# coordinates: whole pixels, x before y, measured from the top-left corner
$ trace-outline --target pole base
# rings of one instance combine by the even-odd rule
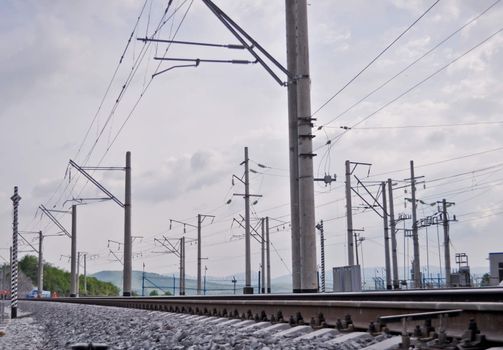
[[[71,296],[69,297],[77,297],[77,295],[73,293],[69,295]]]
[[[11,319],[13,319],[17,318],[17,307],[11,307]]]
[[[317,293],[319,292],[318,289],[300,289],[298,293]]]
[[[251,287],[245,286],[247,287],[243,287],[243,294],[253,294],[254,290],[253,291],[253,287]]]
[[[123,295],[122,296],[126,297],[130,297],[131,296],[131,292],[123,292]]]

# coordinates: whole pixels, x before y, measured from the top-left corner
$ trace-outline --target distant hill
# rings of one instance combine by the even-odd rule
[[[149,272],[145,272],[145,295],[150,295],[148,294],[155,289],[160,296],[166,292],[177,295],[179,292],[179,281],[178,274],[174,274],[163,275]],[[234,285],[231,281],[236,277],[236,293],[241,294],[244,284],[244,273],[236,273],[238,274],[221,277],[207,276],[206,283],[206,294],[216,295],[217,294],[230,294],[234,293]],[[384,268],[380,267],[367,267],[362,272],[362,279],[365,278],[366,289],[375,289],[376,285],[374,278],[384,278]],[[290,293],[292,289],[291,275],[284,275],[271,279],[272,293]],[[112,283],[122,290],[122,271],[101,271],[91,275],[100,280]],[[138,295],[142,295],[142,271],[133,271],[132,280],[132,290]],[[186,281],[186,295],[194,295],[197,293],[197,279],[191,276],[187,276]],[[326,268],[326,292],[333,291],[333,276],[331,268]],[[472,267],[471,272],[474,279],[481,277],[484,273],[488,272],[488,268],[478,267]],[[438,278],[440,271],[440,267],[430,266],[429,272],[432,278]],[[258,273],[253,271],[252,276],[252,285],[257,293],[258,281],[257,283]],[[399,267],[399,274],[403,274],[403,267]]]
[[[44,270],[43,289],[49,291],[56,292],[61,296],[68,296],[70,293],[70,273],[61,269],[55,267],[49,264],[44,264]],[[113,283],[104,282],[92,277],[88,277],[86,281],[87,283],[87,295],[92,296],[114,296],[119,294],[119,290]],[[37,278],[38,260],[36,256],[26,255],[20,260],[19,265],[20,270],[29,278],[35,286],[37,282]],[[84,277],[82,274],[79,281],[80,295],[85,295],[84,290]]]
[[[152,290],[156,290],[159,295],[169,292],[177,295],[179,292],[179,281],[178,274],[164,275],[149,272],[145,272],[144,294],[149,295]],[[216,295],[217,294],[234,294],[233,276],[219,277],[207,276],[206,281],[206,294]],[[122,271],[111,271],[107,270],[98,272],[91,275],[100,280],[112,283],[122,290]],[[287,278],[282,276],[281,281],[276,282],[276,278],[271,281],[272,289],[273,293],[289,292],[291,288],[291,282],[283,283]],[[138,295],[142,295],[142,271],[133,271],[132,276],[132,291]],[[185,286],[187,296],[197,294],[197,279],[191,276],[187,276]],[[244,279],[241,274],[236,274],[236,284],[235,286],[237,295],[241,293],[244,285]],[[257,293],[257,274],[255,273],[255,279],[252,279],[252,285]]]

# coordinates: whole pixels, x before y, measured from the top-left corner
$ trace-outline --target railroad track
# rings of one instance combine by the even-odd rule
[[[287,323],[291,326],[310,326],[314,329],[327,328],[336,328],[340,330],[371,331],[378,332],[385,329],[392,333],[401,334],[405,331],[410,334],[422,334],[425,338],[433,329],[438,334],[443,334],[447,337],[458,339],[469,336],[475,342],[481,339],[481,334],[490,342],[503,344],[503,288],[487,288],[481,289],[417,290],[403,291],[350,293],[298,294],[277,294],[255,295],[144,297],[112,297],[102,298],[88,297],[52,299],[59,302],[111,306],[152,310],[212,317],[247,320],[258,322]]]

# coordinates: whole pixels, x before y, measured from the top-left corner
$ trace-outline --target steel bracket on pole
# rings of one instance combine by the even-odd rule
[[[53,210],[48,210],[44,205],[40,205],[39,208],[46,216],[48,216],[51,221],[63,232],[69,237],[71,238],[71,235],[66,229],[56,218],[52,213]],[[65,211],[64,213],[70,213]],[[64,212],[62,211],[56,211],[59,212]]]
[[[278,76],[255,50],[256,49],[262,54],[275,66],[287,76],[288,80],[295,79],[289,71],[282,65],[268,52],[245,31],[217,6],[210,0],[202,0],[205,4],[224,25],[236,38],[273,78],[280,86],[286,86],[290,83],[282,81]],[[248,40],[251,44],[245,41]]]
[[[85,171],[83,167],[81,167],[72,160],[71,159],[68,163],[76,169],[83,175],[92,183],[99,189],[120,206],[123,208],[125,207],[125,204],[123,203],[109,191],[95,179],[87,172]],[[101,170],[110,170],[125,169],[123,168],[115,168],[107,167],[109,168],[104,168]],[[99,168],[97,167],[88,167],[88,169],[99,170]]]
[[[312,158],[318,155],[314,153],[299,153],[299,157]]]

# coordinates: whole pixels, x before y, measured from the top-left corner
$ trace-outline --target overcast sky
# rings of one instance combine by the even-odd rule
[[[6,1],[0,2],[0,162],[0,255],[7,260],[12,233],[12,191],[16,184],[21,194],[20,229],[55,234],[59,230],[36,210],[40,204],[59,209],[69,208],[69,199],[103,196],[74,171],[65,177],[69,158],[82,165],[124,166],[125,151],[132,151],[133,177],[133,232],[135,236],[133,268],[165,273],[177,272],[178,259],[154,244],[154,238],[180,238],[184,227],[169,223],[169,218],[195,224],[197,213],[216,215],[213,225],[206,221],[203,231],[203,254],[209,275],[224,276],[244,271],[244,231],[231,221],[244,211],[243,199],[235,196],[230,205],[224,205],[233,193],[244,192],[239,183],[231,185],[232,174],[242,175],[243,146],[248,146],[253,170],[263,172],[251,175],[251,192],[264,195],[253,208],[253,217],[272,216],[271,225],[282,224],[272,234],[272,272],[275,277],[291,271],[289,218],[288,142],[286,88],[280,86],[258,65],[201,64],[198,68],[177,68],[150,79],[159,65],[154,56],[219,59],[252,59],[245,51],[173,45],[165,55],[166,44],[145,45],[134,38],[151,36],[161,21],[167,1],[147,0],[130,45],[105,98],[101,103],[145,1]],[[502,153],[503,33],[492,35],[502,29],[503,4],[499,3],[423,58],[431,49],[492,5],[494,1],[441,1],[358,78],[316,114],[315,175],[337,174],[338,181],[329,187],[316,183],[316,219],[325,221],[327,267],[346,265],[344,180],[344,160],[372,163],[369,180],[409,179],[409,161],[414,159],[417,176],[424,176],[425,188],[418,186],[417,197],[428,204],[444,198],[457,204],[448,210],[459,219],[451,225],[452,265],[455,253],[468,253],[470,266],[488,266],[488,252],[503,251],[501,235],[503,166]],[[311,0],[309,6],[309,31],[313,113],[432,5],[434,1],[355,1]],[[78,207],[78,249],[96,257],[87,264],[90,272],[121,268],[108,249],[121,256],[121,247],[107,240],[123,241],[123,210],[111,201]],[[273,55],[286,66],[284,1],[220,0],[216,3]],[[156,37],[225,44],[237,42],[201,1],[174,0]],[[364,228],[363,259],[364,266],[384,266],[383,221],[374,211],[361,209],[363,202],[354,196],[354,228]],[[420,230],[421,265],[440,266],[439,253],[443,248],[441,226]],[[45,242],[45,261],[69,269],[70,240],[66,237],[49,237]],[[123,171],[93,173],[109,189],[123,200]],[[404,246],[403,231],[398,234],[400,266],[412,260],[412,241]],[[187,245],[187,274],[196,275],[196,245]],[[410,213],[410,204],[404,207],[404,190],[395,190],[395,212]],[[259,267],[259,245],[252,240],[252,269]],[[419,58],[418,62],[363,101],[359,101]],[[437,206],[419,205],[419,218],[436,213]],[[362,179],[368,175],[366,167],[359,167],[354,173]],[[70,228],[70,216],[58,215],[63,224]],[[350,127],[369,117],[347,133],[340,126]],[[187,226],[187,238],[195,237],[195,231]],[[159,71],[174,64],[164,62]],[[330,149],[324,144],[335,138]],[[125,94],[119,94],[127,81]]]

